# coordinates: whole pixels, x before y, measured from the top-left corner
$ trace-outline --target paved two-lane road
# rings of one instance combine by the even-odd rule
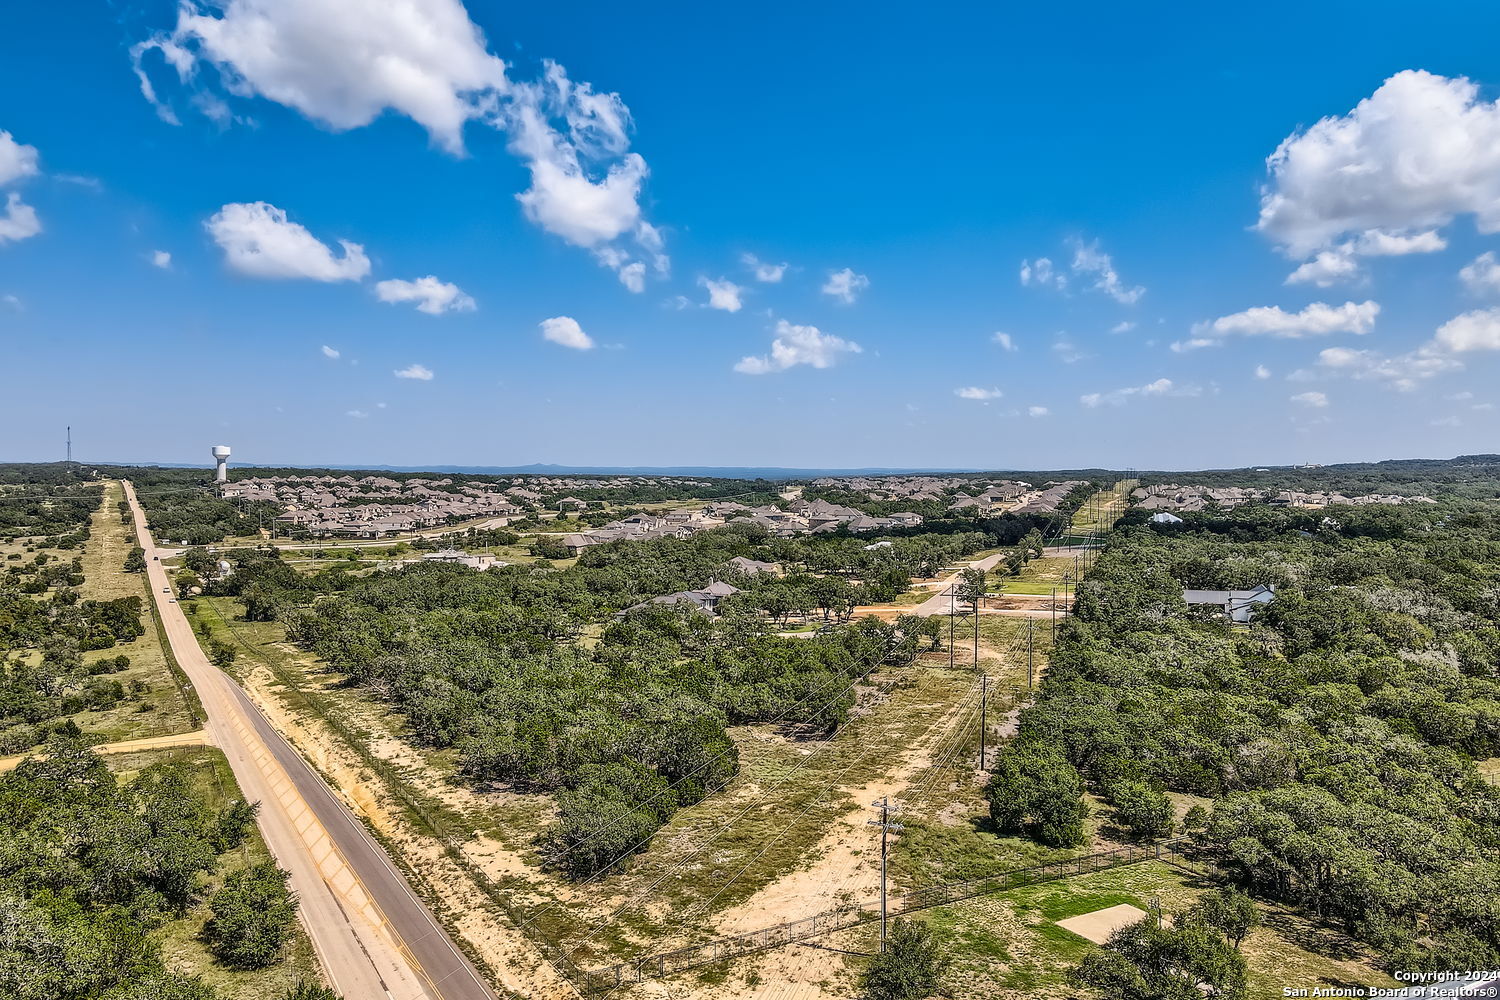
[[[258,825],[276,862],[291,873],[291,884],[301,899],[301,915],[323,967],[335,990],[349,1000],[495,1000],[494,995],[379,846],[316,772],[270,724],[233,680],[207,661],[179,604],[171,601],[170,583],[130,482],[123,483],[145,558],[151,591],[172,652],[203,703],[208,737],[223,751],[246,798],[260,802]]]

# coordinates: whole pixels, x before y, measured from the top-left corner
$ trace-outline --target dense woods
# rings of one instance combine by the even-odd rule
[[[738,759],[726,726],[772,721],[821,733],[842,721],[853,702],[851,683],[881,663],[909,661],[937,630],[934,621],[840,623],[855,603],[904,591],[913,573],[928,573],[988,540],[978,533],[898,539],[880,548],[848,535],[774,540],[747,524],[676,539],[613,543],[592,548],[565,571],[541,563],[477,571],[450,564],[423,564],[357,578],[336,570],[303,577],[265,550],[231,552],[236,572],[210,585],[209,592],[239,596],[249,617],[285,621],[291,637],[405,712],[412,735],[432,745],[457,749],[462,770],[473,780],[506,782],[520,789],[559,792],[560,818],[544,839],[545,854],[575,875],[592,872],[640,846],[679,806],[696,802],[735,773]],[[705,585],[716,578],[742,589],[710,616],[684,606],[644,603],[655,597]],[[832,627],[808,637],[782,637],[773,633],[794,610]],[[736,556],[779,562],[787,575],[740,576],[727,565]]]
[[[1079,590],[1077,613],[1061,631],[1041,697],[1021,718],[1019,737],[1005,751],[995,779],[1034,791],[1049,786],[1062,793],[1028,815],[996,817],[1059,844],[1052,815],[1076,805],[1081,782],[1146,827],[1162,832],[1148,792],[1164,788],[1214,799],[1211,813],[1199,810],[1190,823],[1205,853],[1235,881],[1266,898],[1293,904],[1375,945],[1393,968],[1484,968],[1500,962],[1500,791],[1480,779],[1473,761],[1500,755],[1500,511],[1483,504],[1456,504],[1298,511],[1254,505],[1235,512],[1190,514],[1181,525],[1126,524]],[[1217,613],[1183,604],[1183,588],[1245,588],[1275,584],[1276,598],[1247,626],[1231,626]]]
[[[213,1000],[214,992],[202,983],[167,971],[152,932],[198,903],[205,877],[217,867],[219,855],[239,845],[248,834],[254,813],[240,801],[214,813],[193,794],[185,771],[178,765],[156,764],[121,783],[97,755],[78,741],[58,738],[49,745],[47,755],[27,760],[0,778],[0,925],[0,996],[24,1000],[145,1000],[150,997]]]

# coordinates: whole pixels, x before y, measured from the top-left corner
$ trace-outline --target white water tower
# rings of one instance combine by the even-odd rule
[[[223,483],[227,481],[227,462],[231,452],[230,447],[221,445],[212,447],[212,454],[216,462],[215,483]]]

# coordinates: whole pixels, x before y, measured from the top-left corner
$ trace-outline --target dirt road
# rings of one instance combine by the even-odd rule
[[[101,754],[119,754],[181,747],[202,746],[208,743],[207,735],[202,729],[192,732],[134,739],[113,743],[92,746],[93,752]],[[8,771],[35,754],[27,753],[18,755],[0,758],[0,772]]]
[[[203,703],[210,740],[224,752],[245,797],[261,803],[257,823],[276,862],[291,873],[291,883],[301,900],[301,915],[324,970],[336,992],[351,1000],[495,1000],[493,993],[417,897],[377,843],[316,772],[269,723],[235,682],[206,659],[181,608],[166,591],[170,586],[131,483],[125,482],[125,492],[145,556],[150,586],[172,652]]]

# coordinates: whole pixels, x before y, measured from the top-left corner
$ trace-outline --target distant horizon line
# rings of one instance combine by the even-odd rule
[[[314,470],[477,475],[622,475],[692,477],[738,479],[799,479],[846,476],[1021,474],[1034,473],[1109,473],[1130,472],[1155,474],[1290,470],[1379,465],[1402,462],[1455,462],[1486,459],[1500,463],[1500,454],[1477,454],[1440,458],[1413,457],[1327,463],[1269,464],[1265,463],[1210,469],[1152,469],[1091,467],[1050,469],[923,467],[862,467],[840,468],[768,466],[648,465],[603,466],[544,463],[501,466],[359,464],[355,463],[310,464],[234,463],[231,469],[301,469]],[[210,463],[187,462],[75,460],[70,463],[76,465],[177,469],[212,468]],[[63,465],[68,461],[0,462],[6,464]]]

